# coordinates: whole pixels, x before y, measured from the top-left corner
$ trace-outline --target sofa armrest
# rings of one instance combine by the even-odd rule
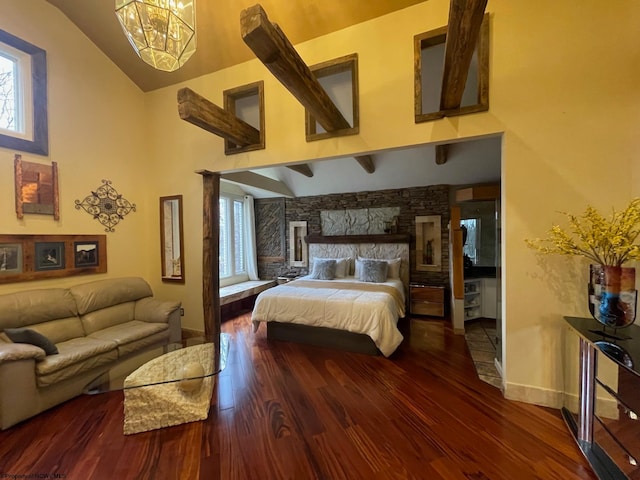
[[[46,355],[43,349],[29,344],[0,342],[0,363],[19,360],[25,360],[29,359],[40,360],[44,359]]]
[[[151,297],[147,297],[136,301],[135,306],[135,319],[141,321],[161,323],[167,323],[171,315],[181,307],[181,302],[173,301],[161,301]]]

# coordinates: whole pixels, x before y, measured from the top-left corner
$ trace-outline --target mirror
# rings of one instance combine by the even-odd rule
[[[182,195],[160,197],[160,219],[161,241],[162,281],[184,283],[185,281],[183,244]]]

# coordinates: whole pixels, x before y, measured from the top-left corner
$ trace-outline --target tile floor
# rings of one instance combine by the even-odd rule
[[[502,380],[495,366],[494,360],[496,351],[495,336],[496,338],[496,324],[494,319],[478,319],[465,322],[465,338],[479,378],[484,381],[500,389]]]

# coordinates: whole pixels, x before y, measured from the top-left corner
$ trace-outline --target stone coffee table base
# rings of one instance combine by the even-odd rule
[[[124,386],[124,431],[125,435],[206,419],[208,416],[215,377],[212,372],[214,347],[212,343],[193,346],[168,353],[152,360],[140,367],[126,378]],[[169,379],[177,379],[184,378],[184,372],[198,372],[205,377],[192,380],[163,383]],[[189,378],[199,374],[188,373]]]

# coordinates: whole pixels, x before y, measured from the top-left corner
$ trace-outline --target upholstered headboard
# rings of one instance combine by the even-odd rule
[[[310,260],[314,258],[337,258],[350,257],[355,259],[358,256],[367,258],[384,259],[388,259],[401,258],[400,278],[405,286],[405,293],[408,292],[409,278],[410,271],[409,264],[409,241],[400,243],[309,243],[309,256]]]

